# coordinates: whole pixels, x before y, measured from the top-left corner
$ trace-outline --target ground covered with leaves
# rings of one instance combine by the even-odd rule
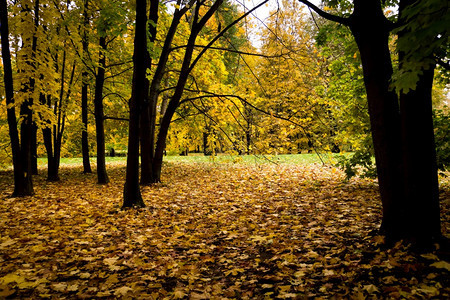
[[[34,197],[12,198],[12,173],[0,173],[0,298],[75,298],[194,299],[351,298],[355,299],[390,298],[450,298],[449,253],[436,248],[427,253],[412,252],[407,245],[400,243],[389,249],[382,246],[383,238],[374,234],[380,222],[380,202],[375,182],[358,179],[344,183],[344,177],[337,169],[316,165],[300,165],[190,164],[172,163],[165,166],[162,178],[165,183],[142,188],[146,209],[120,210],[125,173],[125,166],[109,166],[110,184],[103,186],[96,184],[95,174],[85,175],[77,168],[63,168],[61,174],[62,182],[46,182],[44,175],[36,176]],[[441,196],[444,235],[449,235],[449,188],[444,186]]]

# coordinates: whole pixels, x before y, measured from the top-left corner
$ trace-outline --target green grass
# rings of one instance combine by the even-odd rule
[[[221,154],[214,156],[205,156],[201,154],[190,154],[187,156],[165,156],[163,161],[175,163],[177,162],[186,163],[233,163],[256,164],[264,164],[268,163],[281,164],[297,164],[328,163],[335,163],[337,154],[321,154],[319,158],[318,154],[311,153],[309,154],[292,154],[270,155],[239,155]],[[61,158],[61,165],[82,165],[82,158]],[[106,163],[121,162],[126,162],[126,157],[106,157]],[[46,158],[38,158],[38,166],[44,166],[48,163]],[[96,160],[95,157],[91,157],[91,163],[95,164]]]

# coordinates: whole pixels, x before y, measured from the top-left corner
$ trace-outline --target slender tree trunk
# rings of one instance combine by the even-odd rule
[[[220,6],[223,1],[221,0],[216,0],[213,4],[203,16],[204,17],[199,18],[199,10],[202,3],[198,2],[195,8],[194,7],[192,26],[191,32],[187,43],[178,81],[173,94],[169,102],[165,113],[161,121],[156,144],[153,165],[153,178],[156,182],[160,182],[162,163],[169,127],[173,116],[180,103],[180,100],[183,94],[185,85],[192,69],[195,65],[195,62],[201,57],[201,53],[197,56],[195,61],[191,64],[196,39],[200,31],[209,19]]]
[[[38,168],[37,157],[38,159],[37,150],[37,134],[38,128],[35,122],[34,121],[32,125],[31,142],[30,141],[31,149],[31,164],[32,174],[34,175],[38,175]]]
[[[136,26],[134,44],[133,67],[132,95],[130,101],[129,135],[128,138],[128,150],[126,174],[126,178],[123,195],[124,197],[123,208],[128,207],[145,207],[140,191],[139,180],[139,120],[142,104],[146,96],[146,82],[145,78],[147,67],[145,62],[147,53],[146,25],[147,21],[146,12],[146,0],[136,0]]]
[[[22,104],[20,110],[20,114],[23,119],[20,128],[21,145],[20,154],[20,158],[24,166],[23,172],[24,176],[25,184],[25,189],[22,195],[32,195],[34,192],[32,180],[32,167],[31,163],[32,157],[31,147],[32,135],[33,124],[32,115],[32,111],[30,107],[32,104],[32,99],[29,99]]]
[[[44,144],[47,154],[47,181],[57,181],[59,180],[56,167],[56,163],[54,154],[53,150],[52,129],[56,126],[52,126],[49,120],[42,120],[47,123],[46,127],[42,129]],[[50,109],[52,102],[50,94],[47,97],[41,93],[40,96],[40,101],[41,105],[47,105]],[[55,110],[57,109],[55,106]]]
[[[401,221],[404,219],[402,207],[406,204],[402,189],[403,185],[401,167],[401,147],[400,116],[397,96],[389,87],[392,74],[392,65],[388,46],[389,28],[388,23],[382,12],[380,1],[354,0],[354,12],[351,18],[351,29],[360,51],[369,108],[370,120],[381,198],[383,206],[383,213],[382,228],[388,239],[396,239],[403,234],[405,224]]]
[[[147,184],[159,182],[159,178],[155,178],[155,165],[154,167],[155,159],[155,143],[156,121],[156,110],[159,94],[159,90],[170,52],[170,48],[179,23],[182,17],[186,11],[181,12],[178,8],[174,13],[171,24],[165,38],[164,43],[158,63],[149,88],[148,97],[148,112],[146,109],[144,113],[148,113],[149,121],[148,134],[142,134],[142,143],[143,147],[141,153],[142,161],[141,184]]]
[[[83,127],[82,132],[82,146],[83,168],[83,173],[92,173],[90,162],[89,150],[88,131],[87,133],[88,121],[88,76],[87,67],[85,66],[83,67],[82,78],[81,105],[81,115]],[[89,0],[84,0],[83,20],[83,39],[82,43],[83,51],[83,57],[84,63],[87,63],[88,55],[88,51],[89,43],[87,33],[87,29],[89,25],[88,12],[88,8]]]
[[[101,36],[99,42],[101,49],[99,53],[99,65],[96,77],[95,96],[94,100],[95,112],[96,133],[97,147],[97,176],[99,184],[107,184],[109,181],[106,170],[105,155],[105,141],[104,122],[103,99],[103,88],[105,77],[105,68],[106,60],[105,55],[106,47],[106,38]]]
[[[0,26],[1,38],[2,56],[4,79],[5,91],[7,110],[7,116],[10,140],[11,140],[12,157],[13,161],[14,185],[14,189],[13,196],[24,196],[33,194],[33,189],[28,186],[24,174],[24,166],[20,158],[20,153],[21,149],[14,104],[14,95],[12,71],[11,58],[9,44],[9,32],[7,10],[7,0],[0,0],[0,18],[1,28]]]

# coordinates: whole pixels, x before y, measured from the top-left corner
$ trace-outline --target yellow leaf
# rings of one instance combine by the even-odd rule
[[[131,291],[133,290],[131,288],[126,286],[122,286],[122,287],[117,288],[114,293],[117,296],[124,296]]]
[[[450,271],[450,263],[449,263],[445,261],[438,261],[440,262],[436,262],[430,265],[437,268],[442,268],[448,270],[446,271]]]
[[[15,282],[19,284],[20,283],[25,282],[25,278],[15,274],[11,273],[1,278],[2,283],[6,285],[6,284],[10,283]]]
[[[438,261],[439,259],[436,255],[431,253],[426,253],[428,254],[423,254],[421,255],[422,257],[430,260],[434,260]]]
[[[55,291],[62,292],[64,292],[67,288],[67,284],[63,283],[56,283],[58,284],[53,284],[52,287]]]
[[[366,285],[362,288],[365,290],[370,294],[372,294],[380,291],[378,289],[375,285],[371,284],[370,285]]]
[[[17,242],[12,239],[9,239],[5,241],[0,244],[0,250],[5,248],[10,245],[15,244],[13,243]]]
[[[174,295],[173,295],[175,299],[181,299],[185,297],[186,296],[186,292],[185,294],[184,291],[180,289],[177,289],[174,293]]]

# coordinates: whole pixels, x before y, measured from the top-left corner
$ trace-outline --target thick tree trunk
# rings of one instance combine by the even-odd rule
[[[383,206],[383,212],[382,229],[388,239],[397,239],[402,236],[405,228],[403,210],[405,200],[402,190],[403,185],[401,167],[401,145],[400,116],[397,96],[389,87],[392,74],[392,65],[388,46],[389,28],[388,23],[382,12],[380,1],[354,0],[355,5],[350,27],[354,36],[360,51],[369,108],[370,120],[381,198]]]
[[[146,14],[146,0],[136,0],[136,26],[134,44],[133,67],[133,78],[132,95],[130,101],[130,109],[127,164],[126,173],[126,178],[123,195],[124,199],[122,208],[131,207],[145,207],[140,191],[139,180],[139,122],[140,112],[146,93],[146,82],[145,78],[147,67],[145,63],[147,52],[146,25],[147,21]]]
[[[82,132],[82,146],[83,168],[83,173],[92,173],[91,165],[90,164],[89,147],[88,134],[87,130],[88,124],[88,76],[87,67],[83,65],[82,80],[81,103],[81,115],[83,127]],[[88,51],[89,43],[87,33],[87,29],[89,25],[88,12],[87,14],[89,0],[84,0],[83,21],[83,39],[82,43],[83,49],[83,58],[86,64],[88,56]]]
[[[105,155],[105,141],[104,122],[103,99],[103,88],[105,77],[105,68],[106,60],[105,56],[106,46],[106,41],[105,37],[100,37],[99,43],[101,48],[99,55],[99,65],[96,77],[96,81],[94,101],[95,111],[96,134],[97,146],[97,176],[99,184],[107,184],[109,180],[106,170]]]
[[[420,75],[415,89],[400,94],[400,102],[402,126],[402,131],[404,191],[407,201],[404,208],[405,221],[406,227],[405,236],[418,242],[428,244],[441,237],[439,198],[439,188],[432,114],[432,90],[434,75],[434,65],[429,65]],[[416,2],[415,0],[401,0],[399,6],[399,20],[404,20],[404,9]],[[399,61],[400,69],[406,62],[405,53],[399,51]],[[398,35],[399,42],[405,34],[409,34],[408,29],[403,29]],[[423,57],[424,62],[419,59],[415,63],[423,66],[428,57]]]
[[[2,56],[4,79],[5,91],[7,110],[7,116],[10,140],[11,140],[12,157],[13,161],[14,185],[14,189],[13,196],[24,196],[33,194],[32,186],[28,186],[24,174],[24,166],[20,157],[20,144],[19,135],[17,127],[17,122],[14,105],[14,96],[13,83],[11,59],[9,44],[9,32],[7,10],[7,0],[0,0],[0,19],[1,27],[0,25],[1,38]]]
[[[154,153],[155,123],[156,118],[155,114],[156,108],[156,102],[154,98],[150,96],[150,81],[145,77],[145,98],[142,104],[140,125],[141,145],[141,184],[148,185],[154,182],[152,175],[152,166]],[[148,31],[150,43],[153,44],[156,39],[158,18],[159,0],[150,0],[149,21],[150,19]],[[146,68],[150,69],[152,60],[147,48],[145,62]]]
[[[422,243],[428,243],[441,236],[438,182],[436,156],[433,126],[432,115],[431,95],[434,72],[434,67],[429,70],[425,71],[419,80],[416,89],[400,96],[400,101],[402,120],[403,154],[403,163],[404,167],[403,174],[405,180],[404,187],[404,191],[407,201],[404,206],[405,226],[405,236]]]

